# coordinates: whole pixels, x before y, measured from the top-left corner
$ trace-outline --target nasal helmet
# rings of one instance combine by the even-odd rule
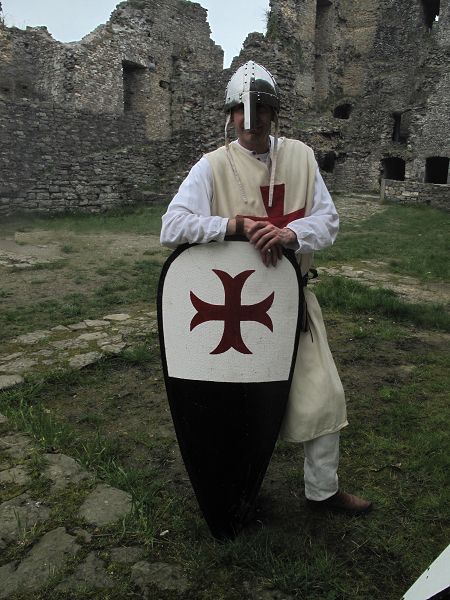
[[[232,108],[241,104],[244,106],[244,129],[253,129],[256,125],[256,108],[257,104],[263,104],[271,106],[277,115],[280,108],[280,96],[278,86],[274,78],[266,68],[250,60],[236,70],[229,81],[226,90],[224,108],[225,112],[230,112]]]

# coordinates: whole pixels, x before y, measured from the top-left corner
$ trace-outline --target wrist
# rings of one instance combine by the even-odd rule
[[[286,237],[286,243],[289,244],[295,243],[297,240],[297,236],[295,232],[291,229],[287,227],[286,227],[282,229],[285,233]]]

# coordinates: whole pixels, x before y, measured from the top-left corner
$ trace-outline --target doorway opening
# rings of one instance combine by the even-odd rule
[[[318,153],[318,164],[320,169],[328,173],[332,173],[334,171],[336,160],[336,153],[333,151],[324,152]]]
[[[431,30],[435,22],[439,20],[440,6],[440,0],[422,0],[422,5],[425,24],[429,30]]]

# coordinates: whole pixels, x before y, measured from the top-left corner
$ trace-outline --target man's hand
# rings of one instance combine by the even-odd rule
[[[267,266],[276,266],[277,262],[282,258],[282,248],[287,247],[296,241],[297,237],[293,230],[286,228],[281,229],[267,222],[258,221],[256,222],[248,218],[242,218],[243,233],[260,253],[263,263]],[[236,230],[236,219],[230,219],[227,229],[227,233],[234,234]]]
[[[250,242],[256,246],[254,247],[262,252],[266,252],[270,249],[277,245],[281,245],[283,247],[287,247],[297,240],[296,235],[293,230],[286,228],[281,229],[270,223],[258,221],[253,223],[251,227],[249,228],[247,236]]]
[[[273,266],[275,267],[277,263],[281,259],[283,255],[282,250],[282,245],[276,245],[270,249],[265,252],[261,251],[260,252],[261,257],[263,262],[266,267]]]
[[[282,248],[287,247],[297,240],[296,235],[291,229],[287,228],[281,229],[270,223],[258,221],[253,223],[249,229],[247,236],[249,240],[261,254],[264,264],[267,266],[271,265],[275,266],[278,260],[282,259]]]

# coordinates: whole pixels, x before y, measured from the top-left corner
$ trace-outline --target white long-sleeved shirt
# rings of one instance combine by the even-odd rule
[[[211,204],[213,196],[213,173],[208,160],[204,155],[192,168],[168,207],[167,211],[162,218],[161,243],[170,248],[174,248],[183,243],[204,243],[212,241],[223,242],[229,218],[211,215]],[[290,222],[287,226],[294,231],[297,237],[297,246],[293,249],[299,254],[309,253],[323,249],[334,243],[339,227],[339,219],[335,206],[317,167],[315,178],[315,186],[312,207],[310,215]],[[281,137],[279,143],[284,142]]]

